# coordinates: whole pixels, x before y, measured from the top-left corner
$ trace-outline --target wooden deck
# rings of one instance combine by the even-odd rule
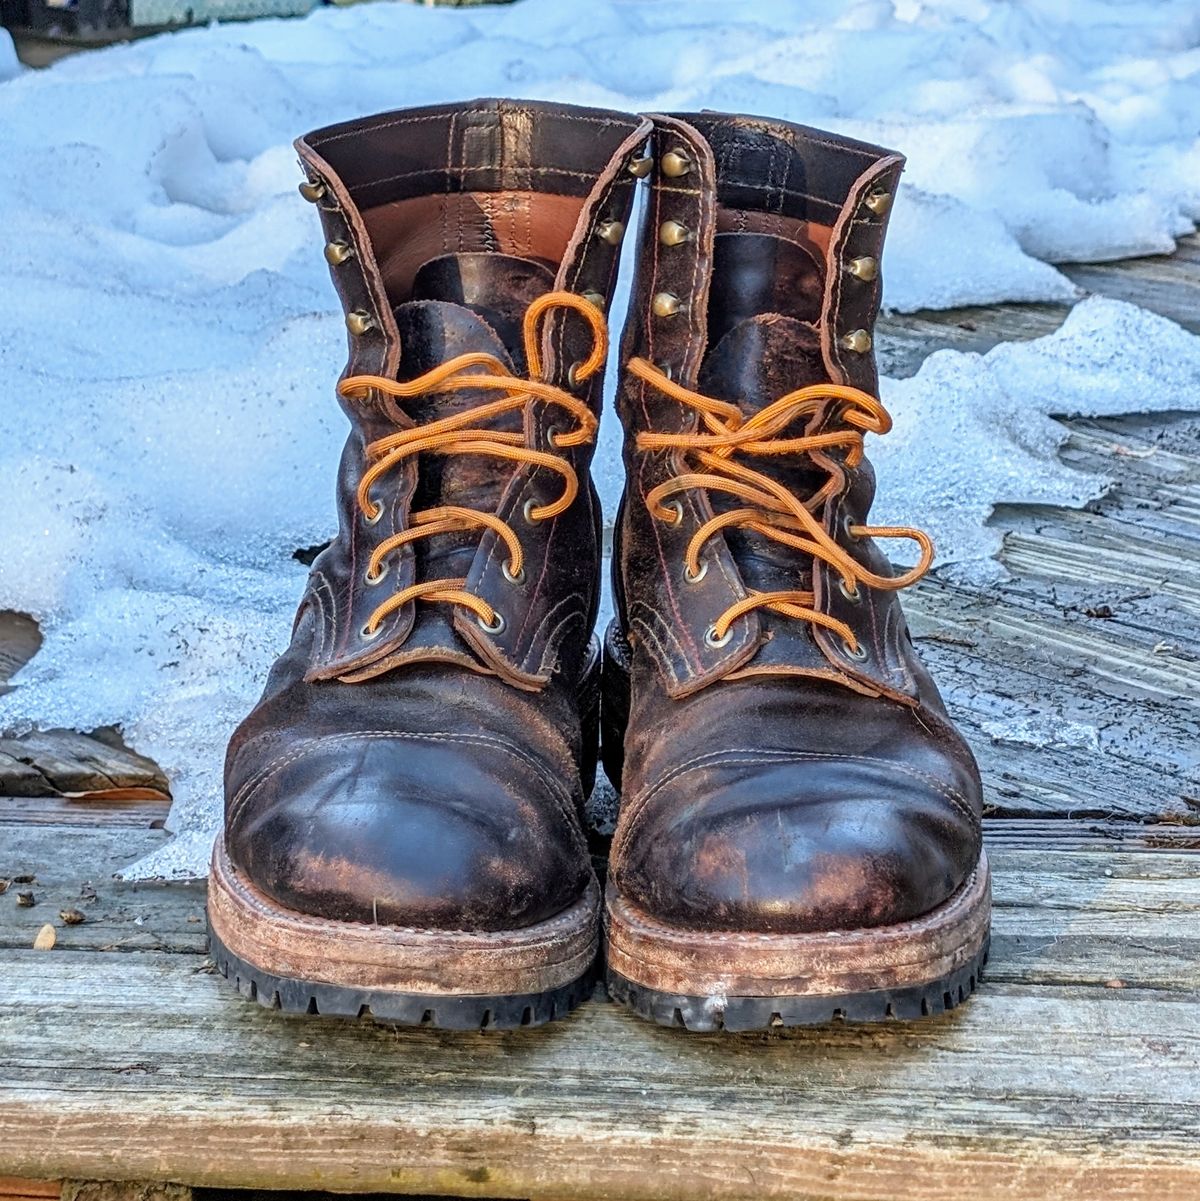
[[[758,1036],[695,1036],[651,1026],[597,997],[567,1021],[538,1031],[469,1036],[280,1017],[238,999],[205,958],[201,888],[116,884],[112,873],[163,840],[161,801],[42,797],[0,800],[0,878],[37,877],[0,895],[0,1195],[48,1196],[47,1180],[170,1181],[193,1188],[322,1190],[529,1198],[796,1198],[865,1201],[1130,1201],[1195,1201],[1200,1181],[1200,416],[1072,422],[1066,458],[1120,479],[1114,494],[1084,512],[1012,507],[1000,515],[1011,582],[982,593],[929,580],[906,601],[916,637],[978,754],[985,774],[996,897],[993,955],[984,988],[971,1003],[942,1019]],[[903,375],[938,345],[975,349],[1053,329],[1065,311],[1051,306],[1008,307],[896,319],[881,330],[887,370]],[[1200,241],[1191,238],[1174,258],[1078,269],[1083,286],[1130,299],[1200,329]],[[993,740],[998,716],[1028,712],[1030,730]],[[44,924],[56,927],[53,950],[31,949]]]

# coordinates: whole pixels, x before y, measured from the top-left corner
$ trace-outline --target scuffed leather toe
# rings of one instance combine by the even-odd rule
[[[493,737],[408,735],[392,731],[312,739],[257,771],[230,801],[225,845],[234,864],[266,895],[290,909],[328,919],[449,930],[517,930],[551,917],[577,900],[591,878],[590,861],[571,812],[572,797],[527,755]]]
[[[613,880],[623,897],[665,923],[685,928],[797,933],[879,927],[917,918],[942,904],[967,879],[980,854],[979,824],[968,800],[922,772],[870,758],[787,751],[761,751],[752,756],[714,753],[674,773],[635,802],[614,854]]]

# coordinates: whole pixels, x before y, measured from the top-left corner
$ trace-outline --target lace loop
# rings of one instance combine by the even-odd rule
[[[854,469],[862,462],[865,433],[887,434],[893,421],[880,401],[855,387],[831,384],[812,385],[790,392],[747,418],[736,404],[704,396],[670,379],[659,367],[639,357],[626,364],[631,375],[699,415],[700,430],[678,433],[640,432],[635,440],[639,451],[679,450],[688,469],[652,489],[645,498],[650,512],[660,520],[671,521],[680,502],[667,499],[694,489],[722,492],[744,502],[743,506],[714,515],[699,526],[685,550],[685,571],[694,576],[700,574],[700,555],[707,540],[726,528],[745,528],[825,562],[838,576],[847,596],[857,596],[863,586],[889,591],[906,587],[924,575],[933,560],[933,545],[926,533],[911,527],[846,525],[851,537],[908,538],[921,548],[918,565],[898,576],[879,576],[857,561],[827,532],[815,513],[842,490],[845,476],[835,462],[816,460],[829,470],[829,480],[804,499],[775,479],[736,460],[734,456],[810,454],[841,448],[846,466]],[[859,642],[849,624],[818,610],[813,590],[753,591],[727,608],[712,625],[713,645],[723,645],[734,621],[759,607],[830,630],[841,638],[851,658],[861,657]],[[799,436],[779,437],[800,419],[817,417],[832,402],[839,402],[839,428]]]
[[[375,440],[364,448],[368,464],[360,479],[355,499],[366,521],[376,522],[384,510],[369,494],[378,480],[408,459],[426,452],[447,455],[477,454],[548,469],[563,477],[563,493],[549,504],[526,509],[532,521],[548,520],[568,510],[580,490],[576,471],[564,457],[528,446],[524,434],[487,429],[485,423],[503,414],[524,408],[532,399],[563,409],[576,423],[569,431],[553,433],[547,441],[559,450],[591,443],[599,423],[587,404],[544,379],[540,343],[543,319],[555,309],[569,309],[584,317],[594,339],[590,356],[572,368],[575,385],[585,382],[603,365],[607,351],[607,330],[603,315],[594,305],[573,293],[558,291],[543,294],[526,308],[522,331],[529,378],[517,377],[501,360],[488,352],[469,352],[456,356],[406,383],[370,374],[348,376],[337,385],[340,396],[361,400],[377,391],[400,401],[431,393],[484,390],[502,393],[496,399],[455,414]],[[508,552],[507,573],[514,580],[522,577],[525,554],[515,530],[498,515],[456,505],[444,505],[411,513],[408,527],[382,541],[371,555],[366,575],[378,578],[383,560],[391,553],[421,538],[473,529],[490,529],[503,541]],[[483,628],[497,633],[504,627],[501,617],[489,603],[465,590],[466,579],[444,579],[415,583],[394,593],[374,610],[363,629],[371,637],[390,613],[415,600],[447,603],[469,608]]]

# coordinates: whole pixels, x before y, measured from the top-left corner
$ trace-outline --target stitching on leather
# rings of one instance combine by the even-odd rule
[[[291,924],[298,929],[324,933],[330,929],[355,928],[373,931],[385,929],[390,933],[424,935],[439,937],[460,935],[485,942],[500,941],[511,943],[514,934],[521,934],[526,931],[479,931],[390,925],[377,926],[367,922],[321,920],[310,915],[288,910],[289,914],[295,914]],[[579,898],[565,910],[526,930],[537,930],[538,936],[523,944],[520,949],[528,950],[552,943],[559,927],[571,928],[575,923],[570,912],[594,896],[599,899],[599,889],[593,877]],[[248,905],[259,913],[274,913],[273,909],[254,896],[239,890],[235,895],[238,902]],[[600,914],[598,905],[589,914],[582,931],[586,936]],[[235,875],[244,874],[229,861]]]
[[[310,574],[310,593],[319,610],[318,634],[319,642],[313,657],[324,662],[326,652],[327,632],[326,626],[332,616],[326,612],[323,595],[328,595],[330,607],[336,607],[336,603],[331,585],[321,569],[314,569]]]
[[[674,632],[652,604],[638,601],[630,605],[631,620],[646,629],[652,647],[657,650],[661,663],[675,682],[681,679],[674,663],[665,655],[665,649],[653,629],[654,622],[660,623],[664,634],[675,647],[686,671],[691,672],[688,653],[676,637]],[[643,455],[638,463],[637,480],[643,518],[652,536],[666,593],[680,627],[690,635],[690,631],[684,622],[669,584],[669,567],[660,531],[646,503],[645,477],[653,462],[652,455]],[[651,234],[650,292],[654,291],[662,274],[659,239]],[[652,192],[653,206],[653,227],[657,228],[663,217],[663,187],[657,180]],[[656,325],[651,321],[644,321],[643,332],[650,359],[656,360]],[[646,385],[639,380],[639,393],[645,428],[653,428]],[[649,622],[633,618],[633,611],[638,608],[645,609],[649,615]],[[665,140],[665,130],[674,128],[669,125],[655,129],[660,141]],[[689,189],[686,194],[694,195],[696,191]],[[685,503],[691,504],[690,498],[684,497]],[[693,648],[698,659],[698,648]],[[665,149],[660,145],[659,154]]]
[[[407,116],[377,123],[356,123],[355,127],[341,132],[317,137],[310,142],[314,149],[348,138],[362,137],[364,133],[372,133],[391,128],[450,120],[465,116],[484,115],[496,117],[498,125],[503,124],[503,118],[510,115],[544,119],[548,114],[530,109],[506,106],[499,108],[494,107],[461,109],[454,109],[437,113]],[[591,117],[584,114],[559,112],[552,115],[555,122],[566,121],[611,127],[624,126],[625,122],[612,118]]]
[[[623,814],[626,835],[621,841],[627,840],[633,827],[651,799],[668,784],[702,766],[752,766],[761,764],[816,760],[873,763],[902,772],[927,784],[951,803],[976,833],[981,829],[981,821],[963,795],[930,774],[905,764],[875,756],[835,754],[826,752],[774,751],[764,748],[734,747],[702,754],[675,766],[661,775],[628,802],[627,814]]]
[[[269,780],[286,767],[302,759],[311,752],[335,744],[352,741],[406,740],[451,743],[462,743],[493,747],[525,763],[549,786],[551,794],[565,814],[574,819],[573,799],[557,778],[520,747],[504,739],[492,736],[449,732],[382,731],[359,730],[341,732],[306,740],[261,767],[241,786],[230,800],[228,824],[233,824],[252,797]],[[572,821],[568,824],[574,827],[577,823]]]
[[[673,660],[660,640],[660,632],[666,635],[683,658],[682,650],[675,641],[673,633],[669,625],[661,620],[653,607],[639,600],[629,603],[629,620],[631,625],[640,628],[644,633],[647,647],[674,682],[679,682],[680,676],[675,667]],[[637,615],[639,610],[645,610],[651,615],[650,620]]]
[[[659,940],[694,945],[698,938],[707,943],[714,942],[724,945],[774,944],[781,947],[794,946],[797,942],[810,946],[834,934],[841,936],[860,934],[878,937],[892,930],[899,930],[909,936],[939,925],[948,910],[970,900],[980,878],[980,864],[977,864],[956,891],[932,910],[908,921],[880,927],[861,927],[848,931],[812,932],[788,935],[775,933],[742,931],[690,931],[672,927],[658,921],[617,895],[624,907],[634,912],[637,926]],[[643,962],[647,961],[630,948],[619,947],[620,954]],[[895,967],[902,967],[925,962],[924,958],[896,961]]]
[[[418,170],[403,172],[354,184],[352,191],[358,193],[383,184],[399,182],[408,179],[435,176],[441,173],[440,169],[425,168]],[[595,173],[564,168],[538,166],[537,171],[539,177],[549,176],[591,180],[595,180]],[[499,171],[498,167],[468,166],[447,168],[451,178],[456,178],[461,181],[471,174],[493,173]],[[489,191],[481,188],[480,191]]]

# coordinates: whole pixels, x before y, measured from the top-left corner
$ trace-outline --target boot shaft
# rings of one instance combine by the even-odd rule
[[[846,588],[846,575],[889,580],[888,560],[861,528],[874,496],[874,474],[861,452],[861,432],[879,422],[873,332],[881,295],[880,261],[888,216],[904,159],[885,149],[782,122],[714,114],[655,117],[654,157],[646,208],[642,263],[624,336],[622,362],[651,366],[621,375],[618,405],[626,432],[626,486],[614,567],[621,624],[654,661],[666,694],[679,697],[736,674],[805,675],[838,680],[853,688],[914,703],[927,680],[914,664],[900,608],[890,588]],[[798,410],[795,420],[747,449],[708,449],[732,462],[730,487],[675,487],[671,481],[712,477],[703,453],[673,445],[638,446],[648,436],[709,436],[740,427],[786,395],[814,385],[835,387]],[[805,503],[818,534],[789,518],[791,543],[764,535],[736,513],[755,507],[746,492],[783,491]],[[791,604],[792,614],[752,606],[722,626],[722,617],[754,594],[786,592],[811,598]],[[821,535],[849,570],[839,570],[808,545]],[[720,403],[710,419],[674,387]],[[828,444],[788,454],[781,441],[815,438]]]
[[[629,168],[648,137],[649,123],[623,114],[529,102],[485,100],[384,114],[315,131],[296,142],[307,178],[300,191],[317,206],[326,238],[325,255],[345,313],[349,353],[343,381],[357,376],[410,381],[463,354],[487,355],[520,378],[530,370],[521,334],[527,306],[547,292],[571,292],[602,311],[608,303],[637,176]],[[411,455],[375,484],[379,515],[364,521],[358,488],[380,441],[496,400],[484,389],[417,395],[400,402],[381,389],[363,388],[339,398],[351,424],[338,482],[339,536],[315,563],[309,599],[322,629],[307,671],[310,679],[366,680],[407,662],[436,660],[496,673],[523,689],[544,687],[560,658],[570,672],[582,662],[596,609],[600,517],[589,475],[591,440],[563,449],[553,443],[565,422],[558,409],[534,402],[484,422],[491,444],[506,437],[542,454],[565,457],[579,481],[579,496],[565,513],[530,522],[561,494],[562,475],[539,464],[505,462],[490,451],[473,456]],[[569,391],[599,416],[601,372],[581,382],[575,369],[592,354],[596,334],[576,310],[549,308],[537,327],[539,382]],[[518,533],[526,560],[519,579],[507,570],[511,557],[497,529],[450,529],[398,545],[380,560],[379,548],[411,528],[413,513],[483,510]],[[382,599],[429,578],[463,580],[462,589],[498,616],[490,629],[465,608],[408,601],[373,623]]]

